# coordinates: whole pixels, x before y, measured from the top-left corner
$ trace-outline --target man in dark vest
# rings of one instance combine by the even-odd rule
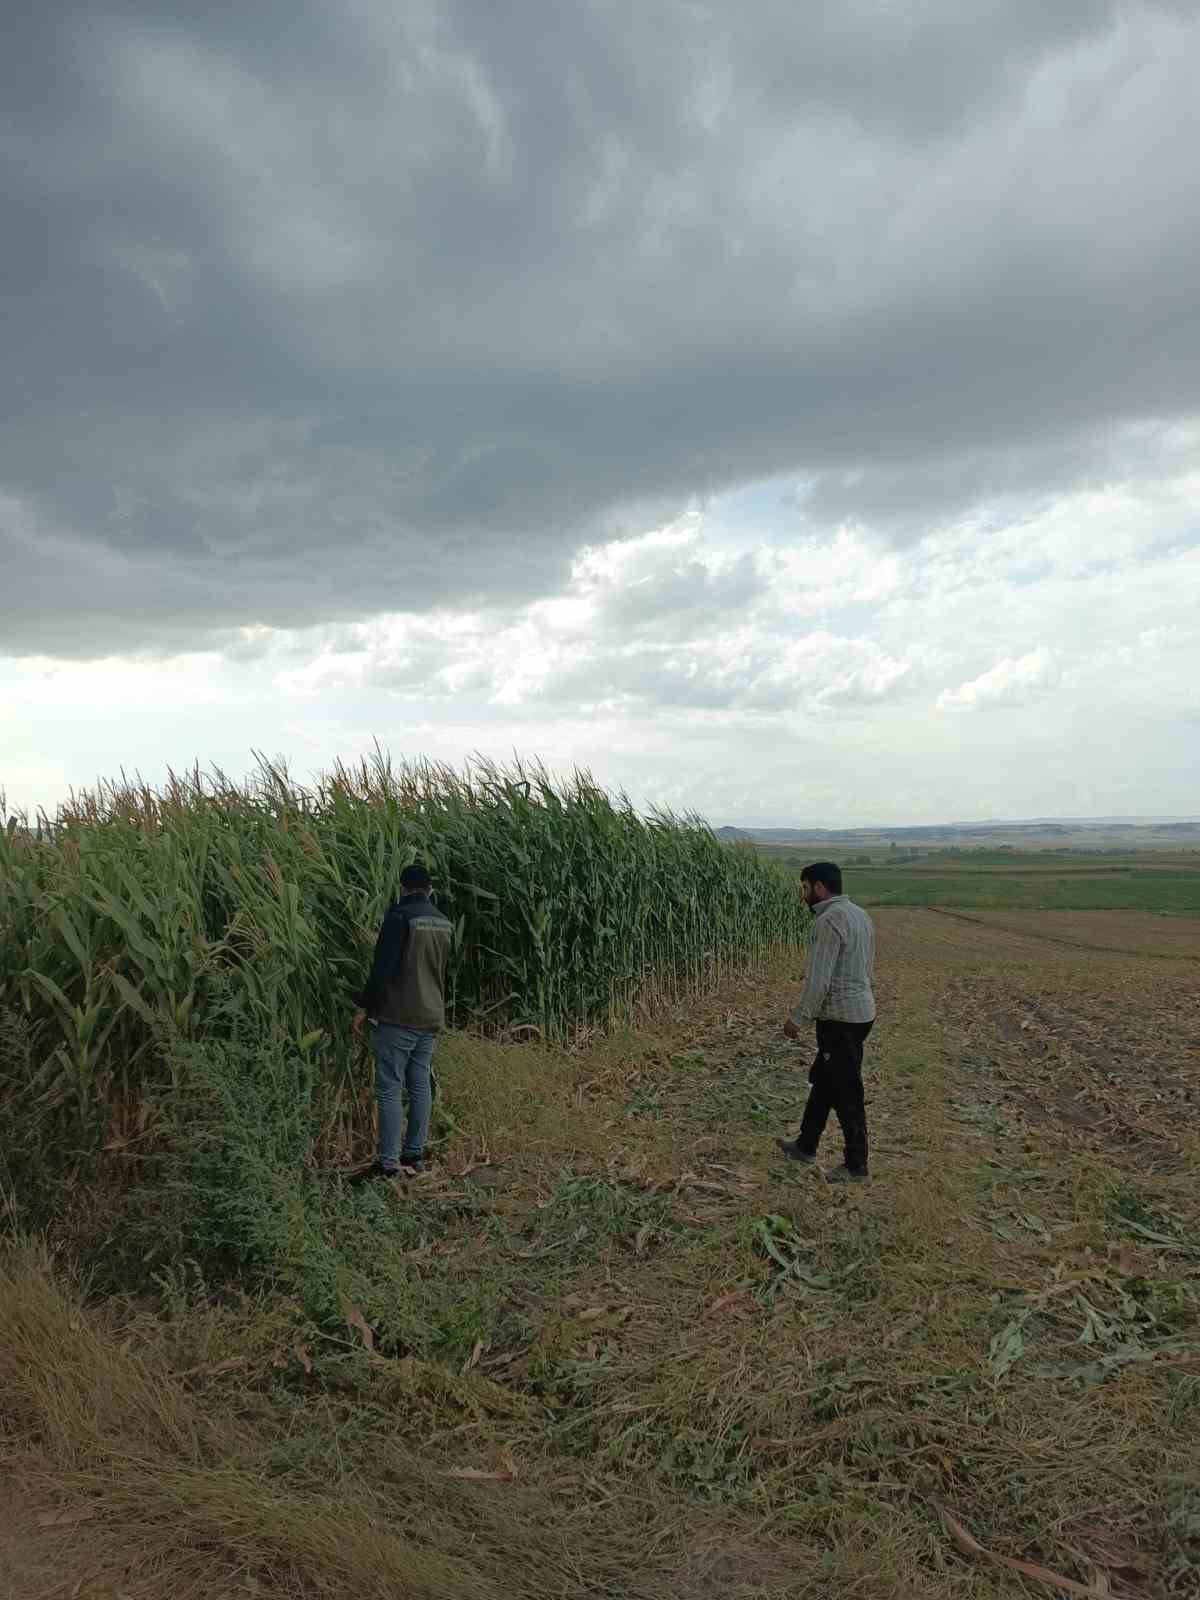
[[[453,932],[451,921],[432,904],[432,881],[426,869],[414,863],[401,873],[399,899],[389,908],[377,940],[370,975],[358,998],[353,1030],[358,1037],[368,1019],[372,1025],[378,1111],[378,1154],[373,1166],[356,1175],[356,1181],[392,1178],[421,1170],[432,1105],[431,1063],[438,1034],[445,1022],[445,985]],[[407,1093],[408,1115],[402,1138],[402,1098]]]

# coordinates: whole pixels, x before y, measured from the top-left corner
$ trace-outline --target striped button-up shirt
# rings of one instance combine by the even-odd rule
[[[875,1020],[876,1010],[872,984],[874,956],[874,929],[869,915],[844,895],[831,896],[813,907],[815,926],[803,993],[790,1018],[797,1026],[814,1021],[838,1021],[863,1023]]]

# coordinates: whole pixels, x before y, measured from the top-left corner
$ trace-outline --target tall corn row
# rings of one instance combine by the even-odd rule
[[[456,930],[450,1002],[455,1023],[496,1029],[522,1026],[556,1038],[581,1025],[624,1018],[646,993],[682,996],[709,985],[724,969],[800,943],[805,915],[792,879],[747,848],[724,846],[696,817],[638,816],[624,796],[612,800],[584,772],[558,785],[536,766],[478,764],[462,773],[443,766],[397,764],[381,753],[353,767],[339,766],[307,790],[267,761],[244,785],[198,771],[173,778],[162,791],[121,781],[85,795],[31,829],[13,818],[0,833],[0,1018],[33,1042],[23,1090],[46,1109],[136,1108],[151,1085],[169,1093],[164,1037],[221,1035],[237,1012],[274,1036],[324,1057],[331,1112],[356,1093],[349,1040],[350,996],[365,974],[378,926],[405,865],[418,858],[428,866]]]

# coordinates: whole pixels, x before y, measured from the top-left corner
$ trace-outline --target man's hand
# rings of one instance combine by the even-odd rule
[[[355,1013],[352,1022],[352,1034],[356,1039],[361,1038],[366,1020],[366,1014],[364,1010],[360,1008]]]
[[[784,1036],[790,1040],[795,1040],[801,1038],[801,1030],[797,1024],[789,1016],[784,1023],[783,1030]]]

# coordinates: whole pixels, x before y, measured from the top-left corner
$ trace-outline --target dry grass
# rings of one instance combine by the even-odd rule
[[[804,1060],[776,1034],[793,975],[775,969],[653,1029],[609,1037],[573,1052],[456,1040],[440,1058],[455,1118],[442,1174],[355,1217],[380,1229],[381,1313],[332,1331],[271,1290],[218,1291],[177,1272],[156,1301],[94,1301],[37,1245],[11,1248],[0,1273],[0,1410],[12,1461],[25,1467],[35,1500],[89,1513],[87,1521],[32,1533],[23,1543],[70,1593],[213,1597],[236,1594],[646,1597],[996,1597],[1053,1590],[994,1558],[1043,1566],[1102,1596],[1180,1596],[1200,1590],[1200,1209],[1195,1198],[1198,974],[1192,960],[1136,959],[1030,939],[1030,933],[902,911],[881,914],[884,1017],[870,1051],[876,1183],[844,1194],[773,1160],[771,1139],[799,1115]],[[436,1357],[405,1354],[387,1329],[388,1296],[444,1319]],[[967,1555],[941,1506],[992,1555]],[[404,1250],[389,1256],[389,1217],[408,1228]]]
[[[974,923],[1030,943],[1035,947],[1049,943],[1082,950],[1106,951],[1158,960],[1200,961],[1200,919],[1193,917],[1165,916],[1149,911],[1126,911],[1116,915],[1108,911],[1039,911],[1036,916],[1013,911],[980,910],[971,912],[942,910],[936,914],[960,922]]]

